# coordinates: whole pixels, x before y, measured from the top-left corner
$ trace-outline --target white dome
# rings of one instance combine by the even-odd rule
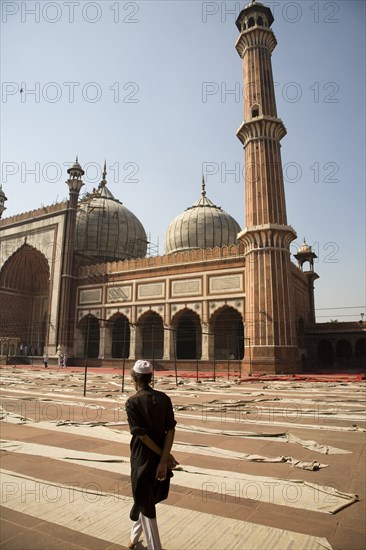
[[[166,233],[165,240],[165,254],[194,249],[201,249],[228,246],[236,243],[237,235],[241,230],[239,224],[227,213],[219,207],[213,204],[206,196],[204,181],[203,180],[201,196],[199,200],[172,221]]]

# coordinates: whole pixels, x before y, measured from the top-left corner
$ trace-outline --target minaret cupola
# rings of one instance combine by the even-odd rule
[[[70,193],[74,193],[79,194],[82,186],[84,185],[82,178],[85,173],[81,167],[78,161],[78,157],[76,155],[76,160],[72,167],[70,167],[67,171],[70,177],[66,182],[69,187]]]
[[[256,1],[252,1],[244,7],[244,8],[240,13],[236,21],[236,25],[239,31],[243,32],[255,26],[267,27],[271,26],[274,20],[273,16],[270,9],[262,4]]]

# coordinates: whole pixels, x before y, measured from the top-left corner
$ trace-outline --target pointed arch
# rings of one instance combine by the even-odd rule
[[[99,354],[100,340],[100,326],[99,321],[94,315],[90,314],[91,315],[87,315],[80,320],[78,327],[81,331],[84,345],[84,358],[98,358]]]
[[[366,338],[360,338],[356,341],[355,348],[355,356],[356,364],[360,366],[366,367]]]
[[[202,333],[200,319],[198,315],[192,310],[188,308],[185,308],[174,316],[172,320],[172,325],[175,330],[176,355],[177,359],[200,359],[202,352]]]
[[[320,366],[332,366],[334,363],[334,353],[332,345],[330,341],[326,340],[321,340],[318,345],[317,352],[317,361]]]
[[[138,324],[140,331],[140,336],[142,340],[142,358],[153,360],[163,358],[164,342],[164,332],[163,321],[160,315],[154,311],[151,310],[144,313],[139,320]]]
[[[48,262],[45,256],[35,248],[27,244],[23,244],[20,248],[11,255],[4,264],[0,272],[0,287],[3,288],[13,289],[24,292],[41,292],[48,288],[50,275]]]
[[[109,322],[110,331],[111,329],[112,345],[111,354],[112,358],[129,358],[130,352],[130,345],[131,335],[129,322],[126,316],[122,314],[115,314]]]
[[[223,306],[212,315],[210,322],[210,330],[214,335],[214,355],[215,359],[232,359],[241,360],[244,356],[244,326],[242,316],[237,310],[229,306]]]
[[[0,318],[1,336],[17,337],[25,349],[31,354],[42,354],[46,341],[48,324],[48,312],[50,285],[50,271],[47,259],[41,252],[32,246],[25,243],[7,259],[0,272],[0,295],[1,299]]]
[[[352,351],[352,347],[350,341],[345,339],[340,339],[342,340],[337,341],[336,348],[336,360],[339,365],[341,365],[345,366],[350,364],[352,360],[353,355]]]

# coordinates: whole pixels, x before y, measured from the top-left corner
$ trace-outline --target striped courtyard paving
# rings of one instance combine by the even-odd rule
[[[365,547],[365,384],[360,381],[270,381],[242,382],[221,378],[199,382],[183,377],[175,386],[175,378],[157,375],[154,387],[167,393],[172,399],[178,424],[173,452],[180,464],[174,473],[169,498],[158,506],[158,522],[163,546],[166,550],[205,549],[356,549]],[[124,548],[129,539],[131,498],[129,479],[129,434],[124,404],[134,390],[128,379],[122,393],[120,375],[96,370],[88,374],[86,398],[83,394],[83,373],[77,369],[1,368],[1,486],[2,526],[1,549]],[[137,548],[146,548],[143,537]]]

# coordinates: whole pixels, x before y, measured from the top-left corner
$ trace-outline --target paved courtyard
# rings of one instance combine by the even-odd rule
[[[157,372],[154,388],[164,390],[172,399],[178,424],[173,453],[180,463],[172,479],[169,499],[158,505],[158,521],[163,547],[167,550],[213,549],[278,550],[356,550],[365,548],[365,427],[365,382],[356,377],[266,378],[239,380],[223,376],[196,381],[194,377],[180,376],[177,384],[174,376]],[[126,400],[134,391],[128,376],[122,393],[121,372],[104,369],[89,369],[84,398],[84,372],[80,368],[49,369],[36,366],[3,366],[1,370],[1,550],[124,549],[129,539],[131,498],[129,479],[129,433],[124,406]],[[137,546],[138,550],[147,548],[143,537]]]

